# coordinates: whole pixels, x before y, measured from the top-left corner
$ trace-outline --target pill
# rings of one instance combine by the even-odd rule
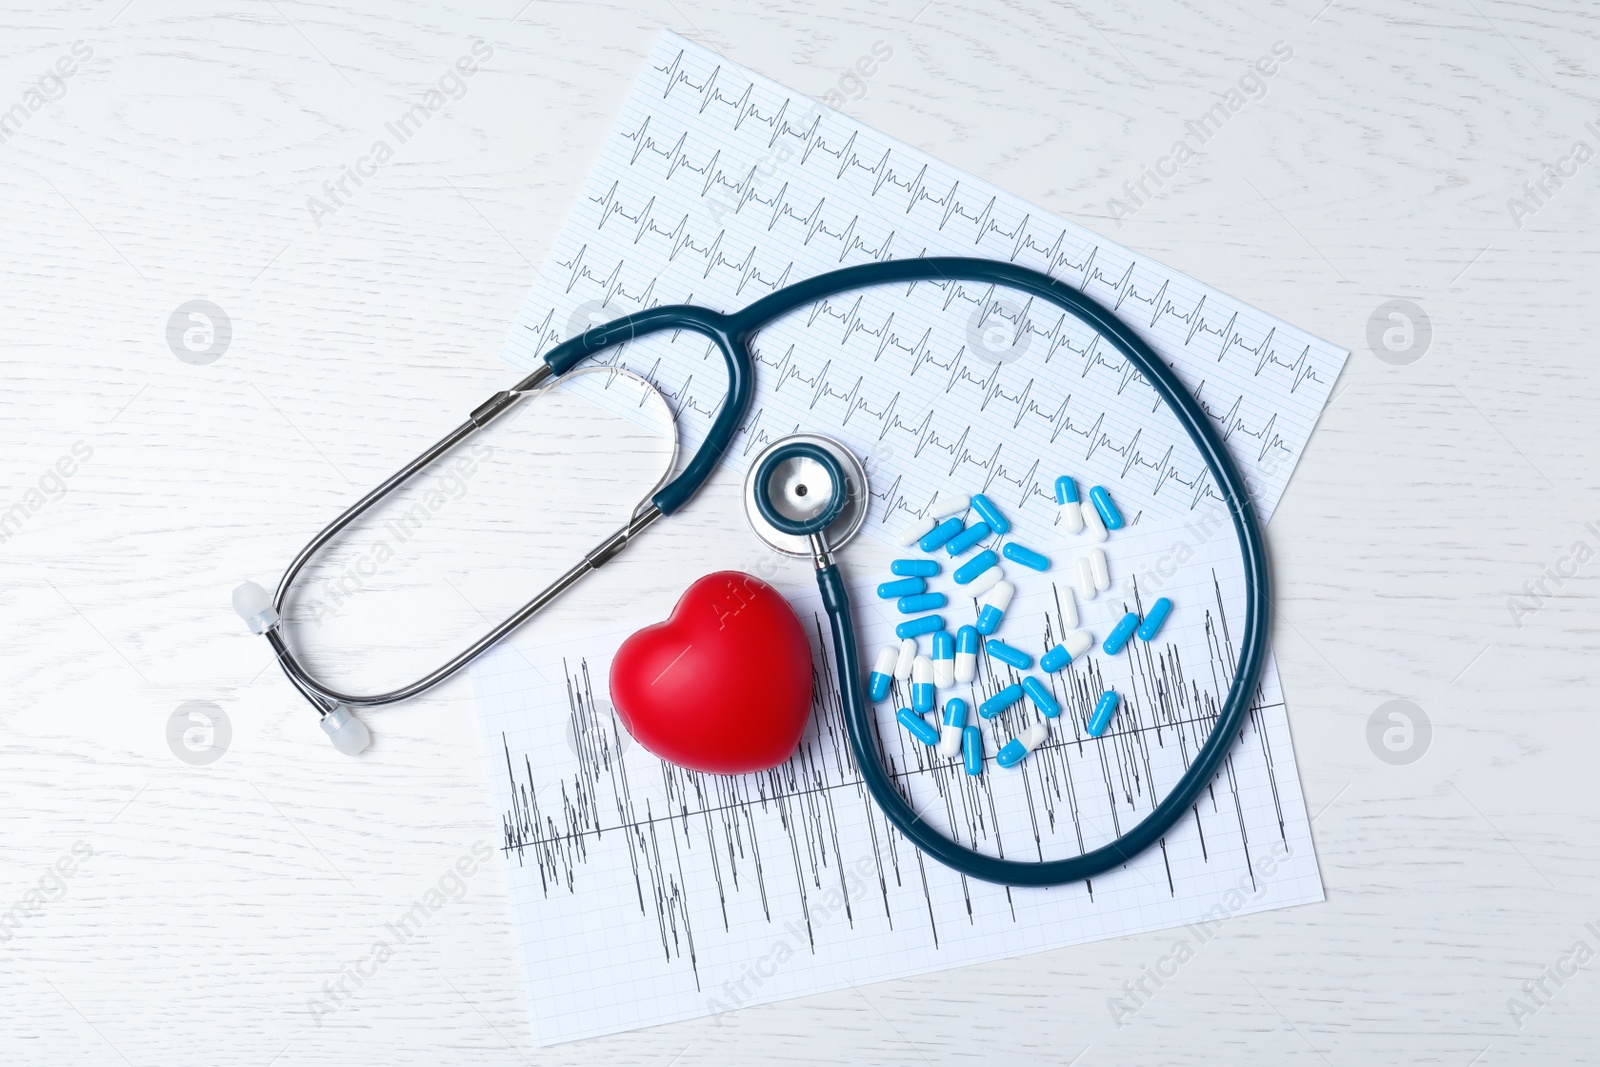
[[[944,520],[923,535],[918,543],[921,550],[925,552],[932,552],[964,529],[961,519],[953,517]]]
[[[1050,560],[1045,556],[1014,542],[1007,542],[1002,549],[1003,555],[1008,559],[1018,563],[1033,570],[1041,572],[1048,570],[1050,565]]]
[[[1039,661],[1040,668],[1048,673],[1053,673],[1062,669],[1089,650],[1093,643],[1093,638],[1088,632],[1079,630],[1072,633],[1042,656]]]
[[[1114,655],[1120,652],[1132,636],[1139,624],[1139,618],[1135,613],[1129,612],[1119,621],[1105,640],[1102,645],[1104,652],[1108,655]]]
[[[939,592],[933,592],[907,596],[902,596],[897,602],[897,610],[902,614],[916,614],[927,611],[936,610],[945,606],[947,602],[946,594]]]
[[[1035,723],[1018,738],[1029,753],[1033,752],[1049,738],[1050,729],[1047,721],[1040,721]]]
[[[964,761],[964,769],[968,775],[977,776],[982,773],[983,751],[981,730],[976,726],[968,726],[963,731],[963,738],[962,745]]]
[[[897,559],[892,562],[890,566],[891,573],[898,576],[910,576],[926,578],[938,575],[942,569],[938,561],[927,559]]]
[[[916,642],[910,638],[904,638],[901,642],[894,672],[894,677],[902,683],[909,682],[917,649]]]
[[[1154,639],[1162,627],[1172,609],[1172,603],[1168,598],[1162,597],[1153,604],[1146,614],[1137,631],[1138,637],[1143,641],[1148,642]]]
[[[976,545],[990,535],[991,531],[987,524],[981,521],[968,527],[947,541],[944,547],[949,555],[954,557],[962,554]]]
[[[947,758],[956,756],[961,750],[964,730],[966,726],[968,714],[966,702],[959,698],[952,698],[945,704],[940,731],[939,754]]]
[[[1010,531],[1010,523],[987,496],[981,493],[971,496],[970,505],[994,533],[1004,535]]]
[[[937,615],[926,615],[900,623],[896,628],[896,636],[905,639],[914,638],[923,634],[931,633],[944,628],[944,621],[942,617]]]
[[[934,683],[937,688],[949,688],[954,682],[955,640],[948,630],[939,630],[932,634],[932,660],[934,671]]]
[[[1103,542],[1107,540],[1107,529],[1098,512],[1093,506],[1080,508],[1084,527],[1084,534],[1093,542]]]
[[[1076,600],[1069,589],[1063,599],[1060,588],[1055,586],[1056,597],[1061,627],[1064,631],[1076,628],[1079,624],[1079,615]]]
[[[1053,719],[1060,716],[1060,706],[1043,682],[1034,676],[1030,675],[1023,679],[1022,685],[1028,697],[1041,714],[1048,718]]]
[[[1087,556],[1080,556],[1075,560],[1074,569],[1075,580],[1078,596],[1085,600],[1090,600],[1094,598],[1097,592],[1092,566]]]
[[[900,547],[909,547],[917,542],[925,535],[934,528],[935,521],[930,515],[913,519],[899,531],[895,538],[895,543]]]
[[[1100,697],[1093,711],[1087,724],[1087,732],[1092,737],[1099,737],[1105,732],[1118,707],[1119,698],[1115,691],[1104,691]]]
[[[996,695],[981,703],[979,707],[979,714],[981,718],[992,719],[1004,710],[1022,699],[1024,691],[1020,684],[1012,684],[999,691]]]
[[[1075,534],[1081,531],[1084,523],[1079,495],[1074,480],[1069,476],[1064,475],[1057,478],[1055,485],[1055,495],[1061,524],[1067,533]]]
[[[1090,498],[1095,510],[1105,526],[1108,530],[1116,530],[1122,528],[1124,524],[1123,518],[1107,490],[1102,486],[1096,485],[1090,489]]]
[[[980,643],[980,635],[974,626],[961,626],[957,632],[954,668],[955,681],[962,684],[967,684],[973,681],[976,673],[977,655]]]
[[[979,598],[1003,578],[1003,571],[997,563],[988,568],[968,583],[965,591],[968,596]]]
[[[914,659],[911,689],[913,709],[920,715],[932,710],[935,706],[935,688],[933,682],[933,666],[931,660],[927,657],[919,655]]]
[[[918,714],[907,708],[901,708],[897,713],[897,719],[916,739],[926,745],[935,745],[939,740],[939,731]]]
[[[883,583],[877,587],[877,594],[880,599],[893,599],[905,596],[923,593],[927,586],[925,579],[918,577],[905,577],[897,580]]]
[[[985,595],[976,623],[976,629],[984,636],[992,635],[1001,623],[1014,593],[1014,588],[1009,581],[1001,580]]]
[[[874,702],[880,702],[888,697],[893,679],[893,674],[898,657],[898,647],[888,644],[879,653],[869,677],[869,697]]]
[[[927,513],[936,520],[940,520],[953,516],[958,516],[967,511],[970,505],[970,496],[963,494],[947,495],[941,494],[929,508]]]
[[[1101,593],[1110,589],[1110,582],[1107,558],[1103,549],[1097,547],[1090,550],[1088,557],[1095,589]]]
[[[1024,651],[1009,645],[997,639],[991,639],[986,642],[985,648],[991,656],[1020,670],[1025,670],[1032,666],[1033,660],[1031,655]]]
[[[999,766],[1008,768],[1016,765],[1048,739],[1049,733],[1048,725],[1043,722],[1036,722],[1023,734],[1007,743],[997,754],[996,761]]]
[[[992,550],[987,549],[980,553],[964,563],[953,572],[953,578],[958,585],[967,585],[980,575],[997,564],[999,559]]]

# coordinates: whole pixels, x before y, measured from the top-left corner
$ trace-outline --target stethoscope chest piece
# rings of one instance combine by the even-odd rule
[[[814,553],[808,537],[783,531],[770,515],[801,524],[824,513],[835,501],[834,477],[825,464],[802,453],[768,463],[774,456],[797,452],[793,445],[806,444],[822,449],[836,460],[845,480],[844,499],[836,517],[823,530],[827,545],[841,547],[859,531],[866,516],[869,500],[867,475],[863,464],[851,450],[839,442],[821,434],[803,433],[780,438],[761,452],[749,466],[743,489],[745,517],[760,540],[774,550],[790,556],[807,557]],[[767,510],[763,511],[761,494],[765,494]]]

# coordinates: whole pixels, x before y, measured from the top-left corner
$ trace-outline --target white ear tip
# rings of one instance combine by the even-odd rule
[[[341,705],[324,715],[320,721],[321,727],[341,753],[350,756],[358,755],[370,745],[372,735],[364,723],[350,712],[348,708]]]
[[[232,594],[232,605],[237,614],[246,621],[253,633],[263,634],[279,623],[279,614],[273,607],[271,597],[263,587],[252,581],[247,581],[236,587]]]

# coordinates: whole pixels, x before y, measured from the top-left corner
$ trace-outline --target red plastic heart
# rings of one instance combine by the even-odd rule
[[[765,582],[743,572],[721,571],[700,578],[685,591],[667,621],[643,628],[625,640],[613,659],[609,680],[611,699],[625,728],[645,749],[670,762],[693,770],[734,775],[772,768],[787,759],[799,742],[809,715],[813,689],[811,649],[798,617],[785,599]]]

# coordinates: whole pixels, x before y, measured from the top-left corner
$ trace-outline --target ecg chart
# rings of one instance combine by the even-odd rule
[[[1158,847],[1092,882],[1044,890],[1001,887],[966,879],[925,858],[882,818],[863,787],[846,742],[827,620],[814,589],[788,594],[813,642],[814,712],[798,751],[773,771],[731,778],[666,765],[630,741],[611,712],[605,689],[610,656],[634,623],[547,643],[501,646],[473,668],[509,872],[535,1036],[547,1043],[721,1011],[778,998],[1323,898],[1282,701],[1269,671],[1240,740],[1209,790]],[[982,852],[1032,860],[1076,855],[1110,841],[1147,815],[1177,780],[1208,735],[1231,681],[1241,608],[1211,563],[1232,557],[1231,537],[1200,547],[1200,559],[1160,592],[1183,605],[1193,624],[1114,658],[1086,657],[1048,680],[1063,710],[1048,742],[1013,771],[998,769],[992,755],[1037,714],[1024,702],[981,724],[989,763],[977,779],[912,738],[893,718],[904,692],[877,706],[877,737],[897,784],[929,823]],[[1034,650],[1060,639],[1060,606],[1072,590],[1042,581],[1007,614],[1006,638]],[[869,651],[892,639],[893,608],[856,589],[857,621]],[[983,657],[975,683],[940,692],[977,704],[1018,678],[1010,668]],[[1083,727],[1101,690],[1115,687],[1124,699],[1110,730],[1097,740]],[[1143,595],[1133,580],[1115,605],[1138,610]]]
[[[1235,449],[1264,518],[1270,515],[1348,353],[840,115],[668,32],[662,34],[503,349],[504,358],[527,369],[551,346],[599,322],[659,304],[690,302],[731,311],[794,281],[845,265],[904,256],[965,255],[1007,260],[1052,274],[1114,309],[1177,369]],[[1062,469],[1117,487],[1133,519],[1182,516],[1216,497],[1198,454],[1147,384],[1097,335],[1060,310],[993,287],[948,282],[866,290],[816,304],[762,330],[753,346],[759,363],[752,409],[728,458],[739,468],[769,440],[800,428],[827,433],[884,461],[893,476],[875,490],[868,530],[881,536],[922,509],[948,479],[984,491],[1021,516],[1020,531],[1037,536],[1054,518],[1053,482]],[[688,447],[698,444],[726,389],[721,355],[698,334],[643,337],[602,357],[650,377],[678,412]],[[605,377],[593,376],[572,387],[621,412],[629,405],[605,397]]]
[[[813,589],[789,596],[812,635],[816,695],[809,729],[794,757],[770,773],[724,778],[676,769],[634,746],[610,712],[604,685],[612,652],[644,619],[538,646],[512,641],[473,667],[536,1042],[547,1044],[866,982],[1205,919],[1323,898],[1275,667],[1269,659],[1246,730],[1216,781],[1158,847],[1091,883],[1034,891],[975,883],[927,860],[882,819],[861,784],[846,744],[825,617]],[[1063,711],[1047,744],[1010,772],[994,767],[993,753],[1034,719],[1027,703],[982,724],[989,764],[978,779],[913,740],[892,718],[905,694],[879,706],[878,736],[896,782],[927,820],[969,846],[997,855],[1039,860],[1076,855],[1117,838],[1159,803],[1205,740],[1230,684],[1242,619],[1241,560],[1209,475],[1186,434],[1139,375],[1090,329],[1022,294],[957,281],[847,293],[793,313],[757,334],[755,399],[725,461],[739,470],[770,440],[800,430],[829,434],[873,461],[868,532],[886,538],[943,491],[986,492],[1012,519],[1017,537],[1058,560],[1050,574],[1021,580],[1004,632],[1036,655],[1078,624],[1103,638],[1113,619],[1163,594],[1178,606],[1159,640],[1104,659],[1097,653],[1048,678]],[[503,348],[504,358],[527,369],[554,344],[620,315],[672,302],[735,310],[782,286],[841,266],[917,254],[983,256],[1041,269],[1111,307],[1177,370],[1230,444],[1263,519],[1271,515],[1348,353],[1042,210],[666,32],[660,36]],[[686,449],[698,445],[726,390],[721,353],[697,334],[661,334],[634,340],[599,357],[652,380],[677,414]],[[1114,590],[1080,606],[1070,588],[1071,541],[1055,529],[1054,478],[1063,473],[1110,487],[1130,524],[1109,542]],[[899,619],[862,584],[855,595],[867,662]],[[600,374],[569,387],[625,415],[637,397]],[[1111,730],[1092,740],[1083,723],[1104,688],[1124,698]],[[968,700],[972,707],[1016,678],[986,659]],[[945,611],[966,622],[971,604]]]

